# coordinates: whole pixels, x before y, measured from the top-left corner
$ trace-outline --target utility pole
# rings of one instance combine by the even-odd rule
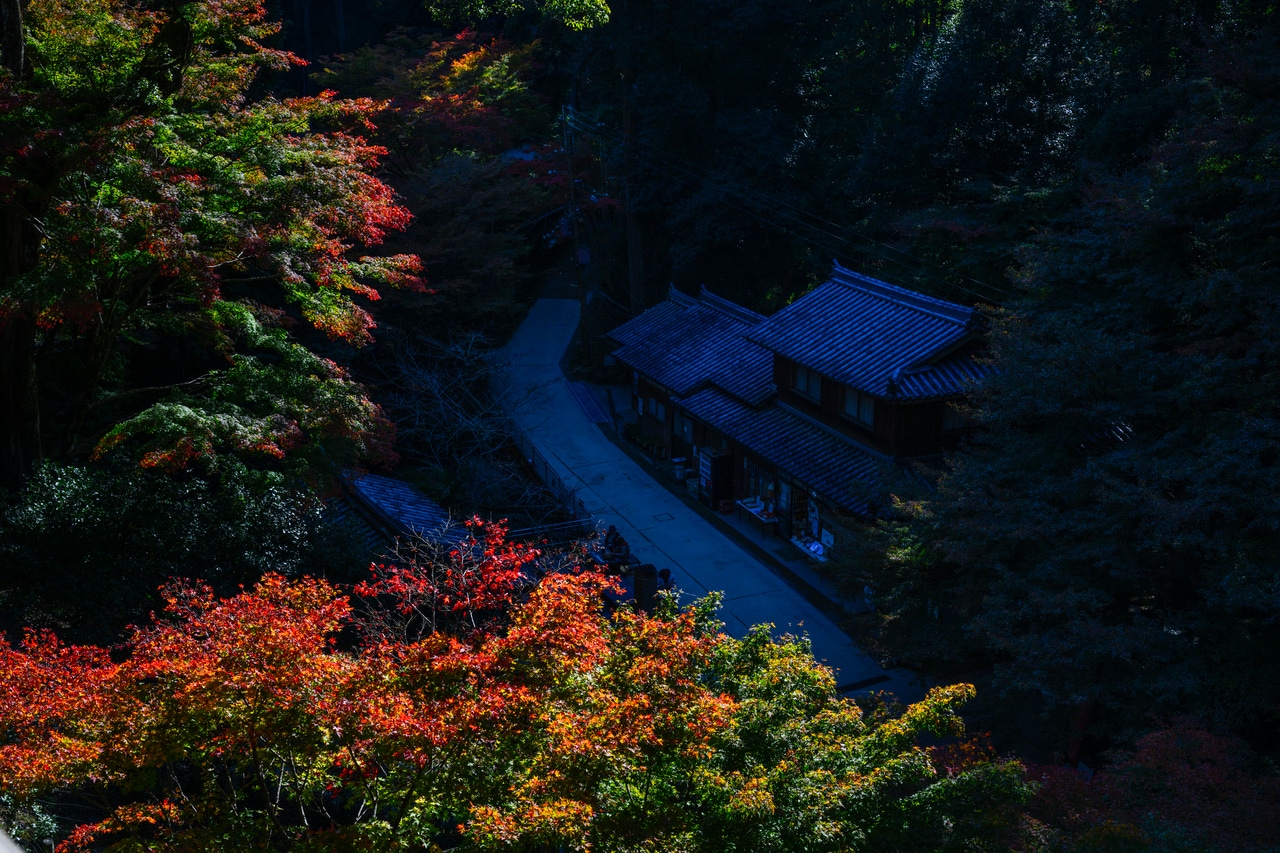
[[[624,158],[624,197],[630,306],[633,316],[639,316],[645,309],[645,298],[641,233],[634,207],[635,193],[633,189],[636,168],[634,91],[636,70],[632,63],[625,71],[623,77],[624,92],[623,111]]]
[[[583,273],[582,248],[580,240],[576,194],[576,173],[575,169],[576,139],[572,124],[573,108],[571,103],[562,110],[562,120],[564,128],[564,145],[568,162],[569,191],[568,212],[570,219],[573,253],[572,262],[574,273],[574,286],[577,291],[580,306],[578,332],[579,342],[579,359],[585,364],[589,356],[587,334],[586,330],[588,301]]]

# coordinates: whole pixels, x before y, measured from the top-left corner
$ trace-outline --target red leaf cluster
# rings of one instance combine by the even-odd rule
[[[232,840],[243,848],[346,833],[368,808],[402,815],[419,796],[454,796],[454,815],[466,817],[465,797],[479,798],[472,819],[484,822],[555,823],[565,801],[587,817],[595,783],[619,764],[642,767],[655,749],[702,756],[729,723],[729,701],[698,680],[716,640],[698,635],[688,614],[665,620],[627,613],[614,622],[603,615],[600,593],[612,583],[596,573],[550,575],[511,606],[538,551],[506,542],[502,526],[476,522],[435,575],[418,566],[377,568],[358,593],[390,602],[395,612],[411,612],[433,598],[453,615],[506,609],[505,631],[425,632],[409,640],[369,631],[357,645],[338,641],[353,624],[352,602],[323,580],[267,576],[253,589],[222,600],[201,584],[177,583],[164,590],[165,616],[133,632],[123,661],[102,650],[64,647],[50,633],[32,633],[19,648],[0,645],[0,791],[21,799],[54,788],[79,789],[101,816],[76,828],[58,849],[83,851],[144,838],[153,850]],[[485,778],[520,754],[528,765],[506,784],[517,786],[516,810],[487,794]],[[392,845],[412,844],[408,834]]]

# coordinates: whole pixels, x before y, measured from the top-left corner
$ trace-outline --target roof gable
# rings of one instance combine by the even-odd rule
[[[836,265],[829,280],[748,331],[747,338],[786,359],[792,360],[836,381],[877,396],[934,396],[962,391],[964,386],[950,380],[967,372],[957,368],[945,370],[937,381],[911,383],[905,388],[898,381],[904,373],[944,358],[972,336],[976,312],[971,308],[910,291]]]

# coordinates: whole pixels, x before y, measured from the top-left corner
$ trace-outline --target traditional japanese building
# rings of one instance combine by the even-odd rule
[[[852,521],[872,516],[882,467],[894,460],[935,456],[954,446],[966,426],[953,404],[991,369],[977,357],[982,345],[977,313],[971,308],[920,294],[857,273],[836,264],[831,279],[768,318],[704,291],[697,299],[672,289],[667,300],[614,330],[615,358],[633,370],[633,400],[643,429],[660,438],[668,456],[684,459],[700,498],[715,508],[736,508],[816,558],[824,558],[850,531]]]

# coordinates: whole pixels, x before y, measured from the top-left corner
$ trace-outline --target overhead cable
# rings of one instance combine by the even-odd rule
[[[843,254],[844,250],[832,245],[831,241],[850,247],[857,245],[842,233],[852,235],[874,247],[893,253],[894,257],[874,252],[881,260],[902,267],[914,275],[922,273],[937,278],[949,286],[983,301],[1001,301],[992,297],[993,292],[1007,299],[1011,294],[1001,288],[945,268],[851,228],[843,226],[791,204],[758,191],[730,184],[714,176],[710,170],[639,140],[627,139],[621,132],[599,125],[593,126],[583,121],[571,109],[566,112],[566,123],[574,129],[625,146],[630,143],[633,155],[670,177],[695,188],[700,184],[721,194],[723,204],[833,254]],[[805,233],[785,227],[779,220],[786,220],[822,236],[825,240],[816,239]],[[979,292],[956,282],[956,277],[983,289],[986,293]],[[774,215],[766,218],[751,207],[763,208]],[[731,202],[729,196],[746,203],[747,207]]]

